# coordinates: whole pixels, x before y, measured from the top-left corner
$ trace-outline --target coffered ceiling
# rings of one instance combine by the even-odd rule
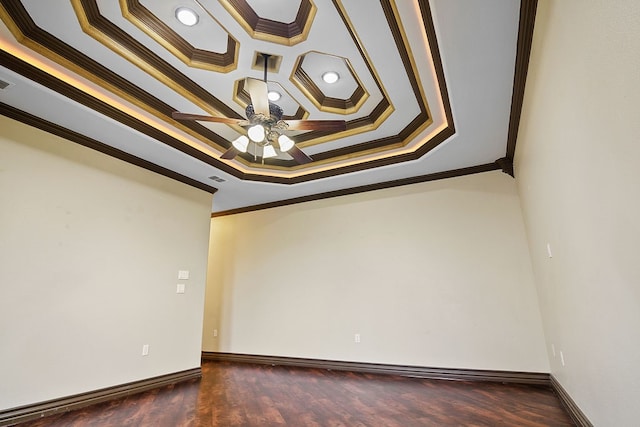
[[[498,0],[379,0],[59,0],[0,0],[0,104],[0,113],[214,193],[213,213],[221,214],[495,169],[511,171],[536,1]],[[285,132],[313,161],[301,164],[286,151],[266,159],[257,143],[230,159],[221,158],[238,136],[247,134],[245,108],[252,102],[244,78],[264,79],[263,54],[268,54],[267,87],[281,96],[275,103],[283,110],[283,120],[345,120],[347,129],[338,131],[290,129]],[[172,119],[173,111],[231,119],[228,123]],[[197,23],[190,27],[179,22],[175,12],[183,6],[197,13]],[[331,70],[340,76],[336,83],[326,83],[321,76]]]

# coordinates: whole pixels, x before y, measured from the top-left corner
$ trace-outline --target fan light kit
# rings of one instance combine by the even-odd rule
[[[180,7],[175,10],[175,15],[179,22],[187,26],[193,26],[198,23],[199,17],[197,13],[193,10],[189,8],[185,7]]]
[[[248,147],[249,139],[247,136],[242,135],[232,142],[232,144],[238,151],[242,152],[246,152]]]
[[[286,152],[290,150],[294,145],[294,141],[287,136],[283,134],[278,137],[279,146],[280,145],[281,150]]]
[[[247,133],[250,139],[255,142],[258,143],[264,141],[265,137],[265,129],[262,125],[258,124],[256,124],[248,129]]]
[[[264,61],[264,79],[260,80],[252,78],[245,78],[245,87],[250,97],[251,102],[245,109],[246,120],[240,120],[231,118],[210,116],[177,112],[172,113],[173,119],[186,120],[197,120],[243,126],[247,128],[247,135],[241,135],[231,143],[231,147],[221,155],[221,159],[231,160],[239,153],[246,153],[250,151],[256,159],[259,155],[263,159],[277,156],[278,152],[287,153],[300,164],[310,163],[314,160],[296,146],[294,141],[284,133],[288,130],[308,131],[312,130],[325,131],[346,131],[346,122],[342,120],[283,120],[283,109],[272,102],[274,93],[280,98],[281,94],[274,91],[269,93],[267,82],[267,66],[270,55],[262,54]],[[337,73],[333,73],[335,80],[339,79]]]
[[[331,84],[336,83],[339,79],[339,74],[333,71],[328,71],[330,72],[325,72],[322,76],[323,81],[329,84]]]

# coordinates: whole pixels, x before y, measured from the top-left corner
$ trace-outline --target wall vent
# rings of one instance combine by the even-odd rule
[[[213,175],[215,176],[211,176],[208,178],[216,182],[225,182],[226,180],[220,177]]]

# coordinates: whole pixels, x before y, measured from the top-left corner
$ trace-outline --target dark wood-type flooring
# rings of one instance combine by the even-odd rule
[[[513,385],[496,383],[431,380],[314,369],[202,361],[203,378],[165,387],[147,392],[22,424],[20,426],[168,426],[329,426],[569,426],[574,425],[550,387]]]

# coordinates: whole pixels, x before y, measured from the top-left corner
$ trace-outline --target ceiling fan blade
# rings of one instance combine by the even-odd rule
[[[221,159],[225,159],[230,160],[236,157],[236,155],[240,152],[233,146],[231,146],[226,152],[222,154]]]
[[[267,117],[270,117],[269,105],[268,96],[268,90],[267,83],[264,81],[252,78],[246,78],[245,85],[250,95],[252,105],[255,113],[260,113]]]
[[[308,130],[331,131],[342,131],[346,130],[346,122],[343,120],[285,120],[288,125],[288,129],[295,130]]]
[[[306,154],[300,149],[296,146],[295,145],[286,152],[293,157],[299,164],[304,164],[308,163],[313,162],[313,159]]]
[[[241,120],[223,117],[218,117],[203,115],[185,113],[177,112],[172,112],[172,118],[180,120],[193,120],[214,122],[230,124],[240,124],[244,121]]]

